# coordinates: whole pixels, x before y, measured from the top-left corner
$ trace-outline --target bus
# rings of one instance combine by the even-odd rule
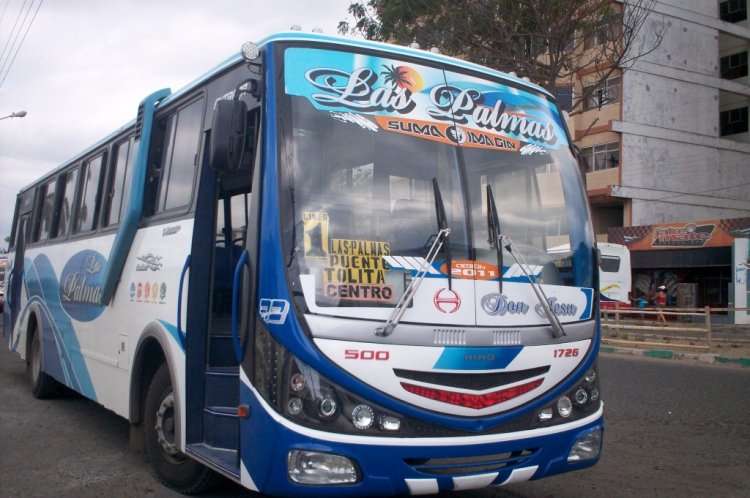
[[[180,91],[158,90],[141,100],[135,119],[18,193],[9,253],[3,340],[26,363],[33,396],[49,399],[64,385],[129,420],[131,445],[146,450],[162,483],[184,493],[198,492],[223,475],[249,489],[282,496],[426,494],[510,484],[589,467],[598,461],[603,439],[603,413],[597,359],[600,337],[596,250],[586,194],[571,138],[552,95],[521,78],[427,50],[293,31],[243,45],[240,52]],[[574,250],[551,256],[546,248],[565,243]]]
[[[630,254],[629,249],[625,245],[611,243],[597,242],[599,264],[598,269],[600,308],[605,309],[613,309],[617,306],[623,307],[632,306],[630,296],[632,285]],[[570,244],[564,244],[547,249],[548,254],[555,256],[558,268],[563,273],[570,270],[567,259],[559,257],[570,252]]]
[[[630,254],[629,250],[625,245],[601,242],[597,244],[600,254],[600,264],[599,271],[601,307],[611,309],[616,306],[625,307],[632,306],[631,297],[632,284]]]

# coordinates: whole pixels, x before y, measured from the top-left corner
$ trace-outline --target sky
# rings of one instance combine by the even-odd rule
[[[25,117],[0,120],[0,249],[6,248],[5,237],[10,234],[16,194],[21,189],[135,118],[138,104],[145,96],[158,89],[168,87],[176,91],[236,53],[245,41],[259,41],[269,35],[297,25],[305,32],[319,27],[325,34],[336,35],[339,20],[351,20],[347,10],[351,0],[99,0],[1,0],[0,5],[0,67],[0,82],[0,118],[22,110],[28,111]],[[22,43],[8,71],[8,66],[22,38]]]

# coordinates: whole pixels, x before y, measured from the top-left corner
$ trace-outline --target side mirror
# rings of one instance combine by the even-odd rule
[[[228,172],[237,171],[241,165],[246,133],[246,127],[247,105],[241,100],[218,100],[215,105],[209,150],[210,164],[213,169],[218,172]]]

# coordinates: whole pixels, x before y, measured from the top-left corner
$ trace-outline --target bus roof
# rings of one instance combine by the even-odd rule
[[[424,50],[381,42],[297,31],[289,31],[272,35],[261,40],[257,45],[261,47],[274,42],[283,41],[303,41],[339,45],[343,48],[353,47],[386,51],[393,53],[452,65],[461,68],[479,72],[502,78],[510,81],[517,85],[525,87],[533,91],[544,93],[547,97],[553,97],[547,90],[540,86],[522,78],[457,58]],[[220,72],[242,61],[241,53],[237,52],[205,74],[163,100],[159,105],[165,105],[205,82]]]

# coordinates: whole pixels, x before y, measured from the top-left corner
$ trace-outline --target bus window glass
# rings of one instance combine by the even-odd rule
[[[83,173],[83,178],[79,200],[78,216],[76,222],[75,233],[88,232],[96,228],[95,222],[98,209],[97,202],[99,198],[100,181],[103,163],[103,156],[101,154],[84,164]]]
[[[35,241],[44,241],[49,238],[54,216],[55,200],[56,180],[51,180],[42,186],[39,191],[40,197],[40,203],[41,215],[39,218]]]
[[[610,256],[602,255],[600,259],[600,267],[601,271],[606,272],[611,272],[615,273],[619,271],[620,267],[620,258],[616,256]]]
[[[76,168],[66,173],[61,184],[62,191],[60,192],[61,200],[61,204],[59,210],[59,214],[56,233],[56,237],[63,237],[67,235],[72,217],[74,198],[78,176],[78,169]]]
[[[203,111],[203,100],[198,100],[183,108],[175,115],[170,116],[167,128],[159,192],[158,211],[162,211],[185,206],[189,203],[192,196],[194,174],[196,169]]]
[[[105,226],[109,226],[118,223],[120,219],[123,195],[125,190],[125,178],[129,169],[130,147],[131,140],[126,140],[117,145],[115,149],[115,160],[112,166],[113,170],[110,174],[110,179],[109,194],[107,200]]]

